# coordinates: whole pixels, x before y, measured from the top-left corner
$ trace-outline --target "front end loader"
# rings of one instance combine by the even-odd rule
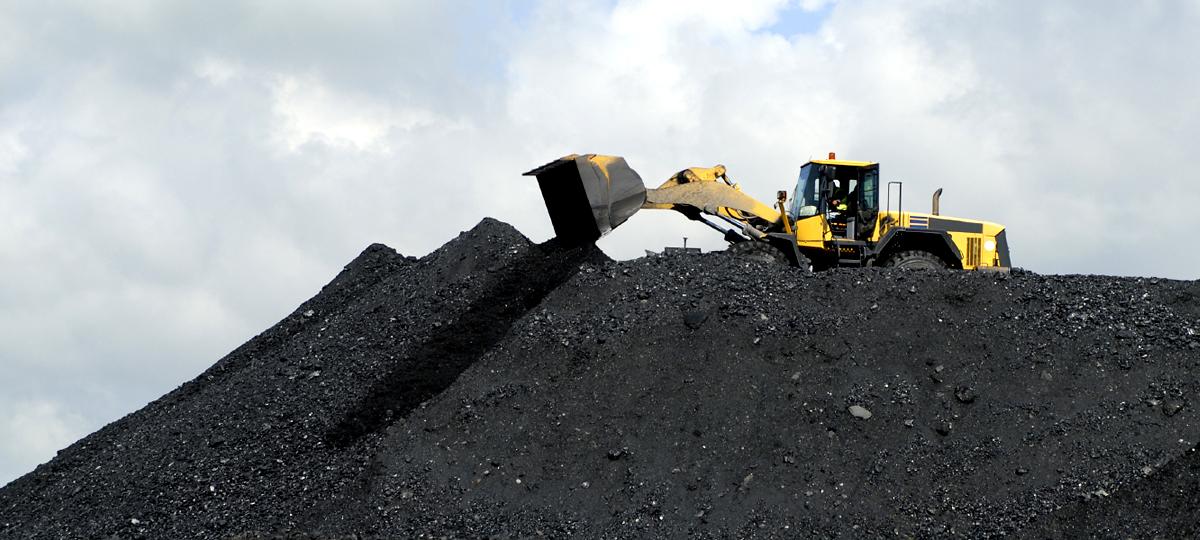
[[[727,175],[724,166],[682,169],[657,188],[646,188],[640,176],[620,157],[593,154],[569,155],[524,173],[536,177],[557,237],[575,243],[593,243],[642,209],[673,210],[719,231],[731,244],[730,251],[770,258],[812,270],[844,266],[892,266],[904,268],[942,268],[1007,271],[1011,266],[1004,227],[990,222],[941,216],[939,206],[940,188],[935,195],[930,214],[903,211],[902,183],[888,182],[887,205],[881,209],[878,163],[841,160],[831,153],[828,159],[805,163],[789,202],[787,191],[778,192],[776,204],[771,206],[745,194]]]

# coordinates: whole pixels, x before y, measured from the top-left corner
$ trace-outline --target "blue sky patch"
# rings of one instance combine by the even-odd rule
[[[766,28],[765,31],[786,36],[791,36],[801,34],[813,34],[817,32],[832,12],[834,3],[828,3],[814,11],[807,11],[801,8],[798,2],[793,2],[779,13],[779,17],[776,23]]]

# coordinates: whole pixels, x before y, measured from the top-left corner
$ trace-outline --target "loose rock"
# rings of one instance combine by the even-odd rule
[[[851,415],[857,418],[864,419],[868,419],[872,417],[872,413],[864,407],[857,405],[851,405],[848,409]]]

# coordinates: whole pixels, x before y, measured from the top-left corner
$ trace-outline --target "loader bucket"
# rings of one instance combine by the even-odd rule
[[[646,196],[646,190],[641,178],[621,157],[589,154],[567,156],[527,172],[523,175],[536,177],[557,237],[567,242],[581,244],[594,242],[624,222],[641,208]]]

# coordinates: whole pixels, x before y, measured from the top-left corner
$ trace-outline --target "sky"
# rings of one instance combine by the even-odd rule
[[[652,0],[226,1],[81,1],[0,3],[0,374],[0,485],[26,473],[72,442],[177,387],[293,310],[369,244],[380,241],[407,255],[422,256],[489,215],[510,223],[537,242],[553,235],[535,183],[519,173],[571,152],[621,155],[652,185],[685,167],[723,164],[747,192],[765,200],[792,187],[801,164],[834,150],[840,158],[880,162],[884,180],[902,180],[910,204],[924,205],[935,188],[943,187],[942,213],[1006,224],[1014,264],[1037,272],[1199,278],[1200,252],[1190,248],[1200,186],[1189,162],[1200,133],[1200,2],[1193,0],[1064,2],[949,0],[742,0]],[[641,212],[599,243],[614,258],[631,258],[672,244],[722,249],[720,235],[668,212]]]

